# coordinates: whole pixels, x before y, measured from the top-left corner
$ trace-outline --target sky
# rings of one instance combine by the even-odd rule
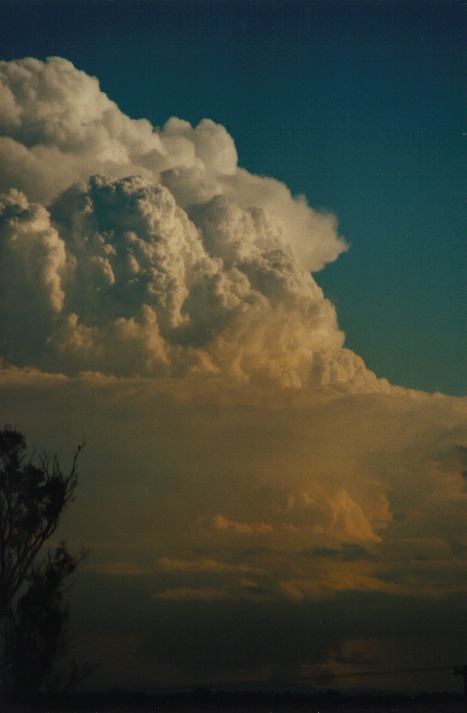
[[[97,688],[202,685],[314,685],[322,674],[336,687],[360,685],[362,680],[338,676],[364,672],[369,686],[397,690],[460,689],[449,669],[466,661],[467,600],[465,331],[463,180],[462,2],[279,2],[95,0],[5,0],[0,7],[0,422],[16,424],[34,447],[57,450],[65,466],[75,445],[83,439],[78,498],[64,518],[61,536],[92,551],[70,595],[77,656],[94,664],[88,684]],[[376,671],[435,667],[440,672],[379,677]]]

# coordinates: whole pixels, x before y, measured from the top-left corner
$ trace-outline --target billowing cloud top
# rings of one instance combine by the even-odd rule
[[[119,375],[174,375],[195,372],[226,373],[246,381],[252,378],[272,380],[286,386],[327,385],[375,387],[376,380],[357,356],[342,348],[343,336],[337,325],[335,311],[310,274],[338,256],[347,246],[337,234],[335,217],[313,211],[302,197],[294,198],[281,182],[252,175],[238,167],[234,142],[223,127],[205,119],[194,129],[185,121],[171,118],[159,132],[146,121],[129,119],[100,91],[98,83],[62,58],[51,58],[45,63],[32,59],[0,64],[0,161],[2,165],[0,211],[2,278],[0,323],[2,356],[10,363],[72,373],[93,370]]]

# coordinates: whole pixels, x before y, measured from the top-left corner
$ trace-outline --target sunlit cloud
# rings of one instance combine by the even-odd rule
[[[218,561],[208,558],[187,561],[183,560],[175,560],[168,558],[160,558],[159,565],[162,571],[188,573],[221,574],[263,574],[264,570],[253,567],[243,564],[232,564]]]
[[[465,593],[467,564],[465,450],[467,445],[466,400],[402,389],[369,371],[361,358],[346,347],[335,309],[311,275],[347,249],[334,216],[316,211],[277,180],[255,176],[239,166],[235,143],[225,128],[206,118],[195,127],[175,117],[158,130],[147,121],[129,119],[100,89],[97,81],[61,58],[0,62],[0,355],[0,417],[24,430],[32,445],[56,447],[65,460],[77,440],[87,440],[80,461],[80,493],[64,524],[68,539],[92,548],[86,571],[101,582],[102,592],[119,580],[141,581],[149,619],[156,604],[266,604],[288,612],[332,602],[343,610],[346,596],[377,597],[379,615],[390,611],[397,599],[410,609],[412,599],[456,598]],[[320,662],[339,672],[338,656],[366,655],[353,636],[328,632],[307,658],[305,642],[300,639],[291,667]],[[160,652],[151,634],[132,632],[142,657],[157,654],[161,669],[181,678],[189,667],[183,646]],[[271,653],[257,650],[253,669],[272,673]],[[245,644],[237,631],[232,662]],[[233,675],[226,651],[222,663],[222,675]]]
[[[269,524],[263,522],[253,523],[238,522],[229,520],[219,513],[213,517],[213,527],[217,530],[230,530],[239,534],[250,534],[254,533],[267,534],[273,532],[273,527]]]

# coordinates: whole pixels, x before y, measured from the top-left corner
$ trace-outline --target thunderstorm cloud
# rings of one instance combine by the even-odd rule
[[[279,603],[292,608],[357,591],[364,595],[436,598],[461,595],[467,585],[466,492],[461,460],[466,444],[466,400],[402,389],[373,374],[358,355],[346,348],[333,306],[312,276],[347,249],[333,215],[312,209],[303,196],[294,197],[281,181],[253,175],[239,166],[234,142],[224,127],[206,118],[197,127],[173,117],[161,128],[127,117],[100,89],[98,81],[56,56],[44,62],[32,59],[0,63],[0,383],[3,422],[14,422],[38,443],[57,443],[61,449],[85,435],[88,445],[82,457],[82,494],[67,523],[72,540],[85,535],[94,552],[89,568],[98,576],[144,577],[157,574],[151,601],[192,606],[193,602]],[[329,641],[350,659],[368,654],[347,643],[357,634],[350,632],[347,642]],[[156,641],[149,635],[138,643],[141,658],[151,655]],[[165,665],[182,669],[186,664],[180,651],[170,651]],[[253,665],[264,671],[273,664],[258,655]],[[323,643],[315,661],[333,657]]]

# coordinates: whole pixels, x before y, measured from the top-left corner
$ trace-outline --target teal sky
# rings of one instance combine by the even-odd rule
[[[337,307],[340,325],[347,335],[347,344],[379,375],[401,385],[458,395],[465,393],[465,213],[463,203],[465,152],[465,96],[462,92],[462,45],[465,16],[462,2],[420,0],[369,2],[278,0],[249,1],[139,0],[3,0],[0,12],[0,45],[2,58],[65,56],[81,69],[99,78],[103,90],[131,117],[144,117],[161,126],[172,114],[196,123],[206,116],[224,125],[236,142],[240,164],[252,172],[281,179],[296,193],[304,193],[313,207],[324,207],[336,213],[342,233],[352,249],[315,277]]]

